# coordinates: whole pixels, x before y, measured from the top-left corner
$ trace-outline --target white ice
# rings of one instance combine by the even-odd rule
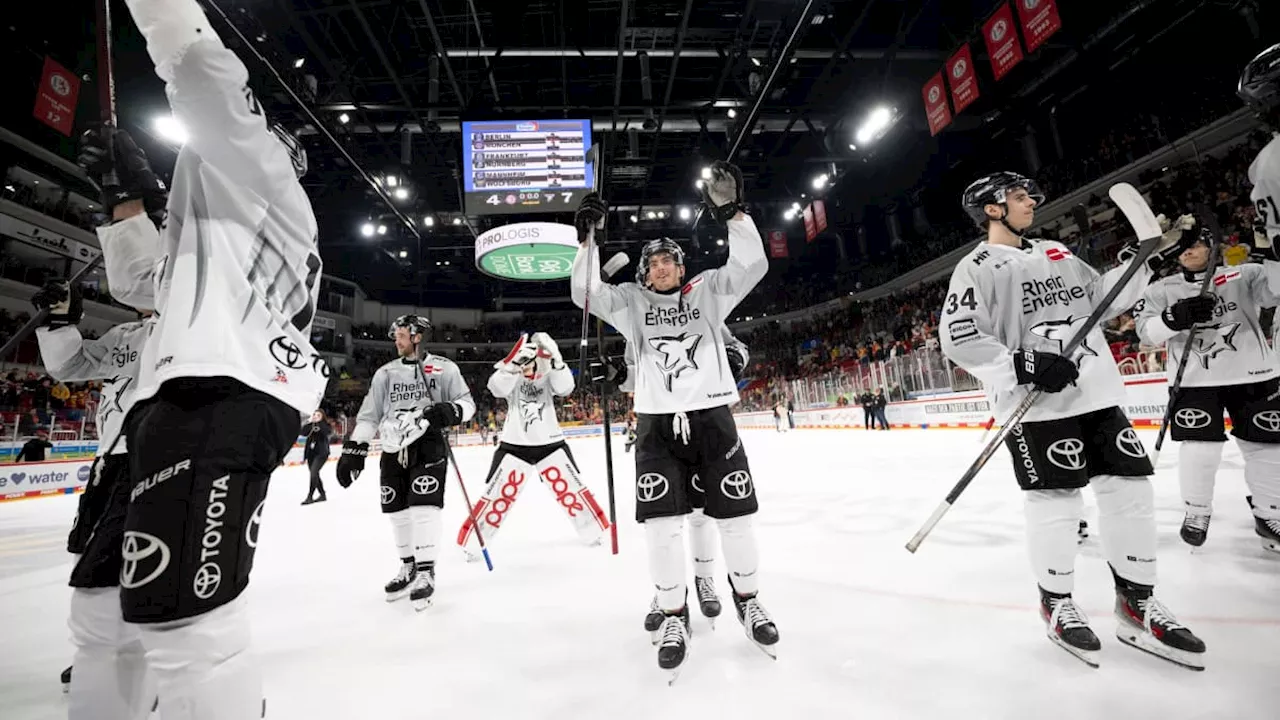
[[[1025,558],[1021,500],[1002,449],[915,556],[902,547],[978,452],[979,432],[957,430],[744,432],[762,507],[757,519],[762,560],[762,600],[779,624],[781,639],[776,663],[747,642],[729,604],[722,566],[717,579],[726,607],[714,633],[695,610],[691,655],[677,684],[668,688],[641,622],[651,597],[642,534],[633,518],[633,456],[614,446],[621,554],[581,546],[541,485],[529,486],[491,549],[495,570],[466,562],[452,540],[465,512],[457,486],[450,485],[436,605],[419,615],[406,602],[385,603],[381,587],[399,567],[388,523],[379,513],[375,461],[352,489],[340,490],[327,467],[328,503],[300,508],[307,484],[303,468],[282,469],[273,480],[250,593],[256,652],[264,669],[269,719],[459,718],[465,720],[728,717],[733,718],[979,719],[1275,720],[1280,714],[1280,557],[1264,553],[1252,531],[1239,454],[1230,444],[1218,482],[1216,513],[1204,552],[1192,555],[1177,536],[1181,515],[1175,470],[1176,446],[1167,448],[1155,481],[1160,535],[1160,595],[1173,612],[1208,643],[1207,671],[1198,674],[1124,646],[1114,638],[1112,581],[1098,546],[1092,501],[1087,499],[1094,533],[1078,561],[1076,595],[1103,641],[1102,669],[1092,670],[1046,640],[1036,609],[1036,585]],[[66,629],[68,557],[60,550],[77,499],[69,496],[0,504],[0,716],[8,720],[66,717],[57,676],[72,657]],[[606,497],[603,443],[597,438],[571,442],[598,498]],[[492,449],[462,448],[456,452],[473,498],[480,492]]]

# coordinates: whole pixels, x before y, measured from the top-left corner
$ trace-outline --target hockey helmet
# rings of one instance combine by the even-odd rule
[[[280,141],[288,153],[296,175],[299,178],[303,177],[308,169],[308,162],[305,149],[299,139],[279,124],[272,124],[269,129]]]
[[[1260,53],[1247,64],[1242,73],[1238,85],[1237,93],[1245,102],[1250,107],[1265,119],[1273,118],[1280,107],[1280,44],[1275,44]]]
[[[395,340],[395,330],[401,327],[408,328],[411,336],[416,335],[424,337],[431,328],[431,324],[427,318],[413,314],[407,314],[397,317],[392,323],[388,332],[388,338]]]
[[[987,204],[1005,205],[1008,191],[1017,188],[1023,188],[1038,205],[1042,205],[1047,199],[1034,180],[1014,172],[1002,171],[980,178],[967,187],[962,196],[962,205],[965,211],[978,226],[984,229],[989,218],[984,209]]]
[[[655,255],[662,253],[671,255],[674,263],[683,267],[685,263],[685,253],[676,241],[669,238],[660,238],[648,242],[643,246],[636,270],[636,282],[643,287],[648,287],[648,276],[650,259]]]

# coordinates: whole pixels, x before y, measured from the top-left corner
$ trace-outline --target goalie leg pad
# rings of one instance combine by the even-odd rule
[[[608,519],[590,492],[581,481],[577,467],[566,445],[562,442],[553,451],[537,462],[536,469],[539,478],[551,493],[558,507],[566,513],[582,541],[588,544],[598,543],[609,526]]]
[[[494,456],[485,491],[473,509],[473,514],[480,525],[480,531],[487,545],[491,542],[505,522],[528,481],[536,471],[530,464],[511,452],[506,445],[500,445]],[[475,555],[480,552],[479,543],[470,517],[466,517],[458,533],[457,544]]]

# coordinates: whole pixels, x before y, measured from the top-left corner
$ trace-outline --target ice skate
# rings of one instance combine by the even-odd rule
[[[656,646],[660,642],[662,625],[665,617],[659,606],[656,593],[651,602],[649,610],[644,619],[644,628],[650,634],[651,644]]]
[[[678,678],[681,669],[688,656],[688,642],[691,636],[687,603],[677,614],[663,614],[661,629],[661,639],[658,645],[658,666],[669,673],[668,685],[673,685]]]
[[[1183,541],[1194,548],[1198,548],[1203,545],[1207,537],[1211,515],[1205,510],[1197,506],[1188,505],[1182,526],[1180,531],[1180,535]]]
[[[387,602],[393,602],[403,597],[409,593],[409,589],[415,578],[416,572],[413,561],[403,562],[398,575],[385,585],[386,598]]]
[[[1121,642],[1193,670],[1204,670],[1205,644],[1188,629],[1179,623],[1167,609],[1151,595],[1149,589],[1118,589],[1115,610],[1118,623],[1116,636]]]
[[[410,600],[415,611],[421,612],[432,606],[435,582],[434,567],[429,566],[417,572],[410,593]]]
[[[1255,516],[1255,532],[1259,537],[1263,548],[1271,552],[1280,553],[1280,520],[1265,520]]]
[[[1041,615],[1046,624],[1047,635],[1050,640],[1091,667],[1095,668],[1099,667],[1097,655],[1101,648],[1100,640],[1088,625],[1088,619],[1069,595],[1051,594],[1041,588]]]
[[[742,624],[747,637],[766,654],[773,659],[777,660],[776,645],[779,639],[779,634],[776,626],[767,612],[755,595],[744,597],[733,590],[732,594],[738,619]]]
[[[695,588],[698,599],[701,614],[707,618],[711,629],[715,630],[715,620],[720,615],[722,607],[715,588],[713,577],[695,577]]]

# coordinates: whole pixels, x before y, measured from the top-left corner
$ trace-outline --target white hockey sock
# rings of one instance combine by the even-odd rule
[[[1216,474],[1220,465],[1225,444],[1224,442],[1183,441],[1179,449],[1179,463],[1178,472],[1182,499],[1189,509],[1205,514],[1211,514]]]
[[[660,608],[667,611],[674,612],[684,607],[686,599],[684,532],[684,516],[650,518],[644,524],[651,579],[657,591],[657,600]]]
[[[690,550],[693,562],[695,576],[704,578],[713,577],[715,560],[715,526],[701,509],[696,509],[689,515],[690,545]]]
[[[1244,474],[1246,483],[1253,498],[1254,515],[1264,520],[1280,520],[1280,445],[1259,443],[1236,438],[1245,462]]]
[[[1144,585],[1155,585],[1157,580],[1156,548],[1157,536],[1154,515],[1153,489],[1150,480],[1144,477],[1124,477],[1101,475],[1090,479],[1098,506],[1101,541],[1108,561],[1119,576],[1132,582]]]
[[[751,515],[734,518],[716,520],[720,533],[725,562],[732,584],[733,590],[744,596],[754,595],[758,591],[759,579],[759,552]]]
[[[411,534],[412,530],[409,509],[388,514],[392,525],[393,535],[397,550],[397,557],[402,559],[413,557]]]
[[[69,623],[73,643],[76,647],[68,706],[68,720],[144,720],[149,716],[155,696],[154,678],[148,673],[142,646],[135,626],[124,623],[121,614],[119,588],[76,589],[72,593]]]
[[[1074,562],[1077,552],[1079,523],[1083,510],[1083,501],[1080,491],[1075,489],[1033,490],[1023,492],[1029,557],[1040,587],[1053,593],[1066,594],[1072,592],[1074,584]]]
[[[433,506],[414,506],[409,508],[409,513],[412,520],[413,555],[419,567],[424,563],[434,563],[438,557],[440,540],[443,526],[441,516],[441,509]]]

